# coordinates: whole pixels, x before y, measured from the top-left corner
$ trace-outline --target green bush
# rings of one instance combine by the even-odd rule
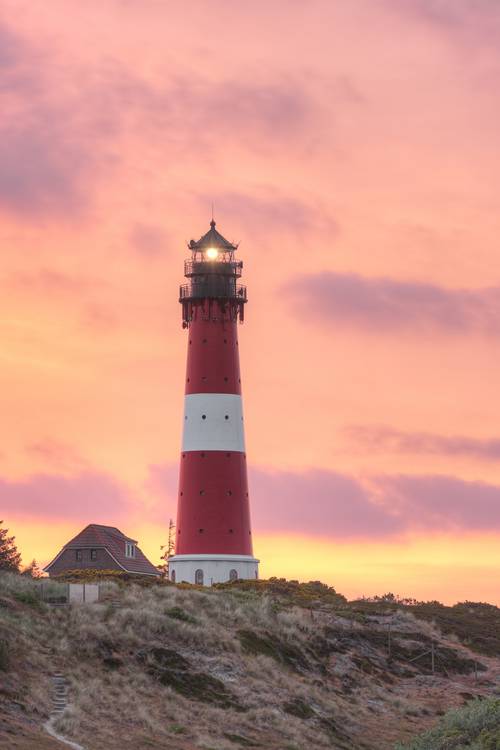
[[[471,702],[461,709],[448,712],[437,726],[414,740],[408,744],[400,744],[396,746],[396,750],[498,750],[500,746],[500,699],[496,698],[482,700],[477,699]]]
[[[177,606],[174,606],[166,610],[166,615],[174,619],[192,624],[196,624],[197,622],[195,618],[190,615],[181,608]]]
[[[431,622],[445,634],[454,634],[466,645],[474,650],[487,655],[496,656],[500,650],[500,608],[486,603],[463,602],[450,607],[434,602],[430,602],[408,608],[417,618],[426,620]]]
[[[13,597],[18,601],[22,603],[36,608],[40,608],[40,598],[36,592],[37,591],[31,591],[26,590],[22,591],[18,591],[13,593]]]
[[[9,667],[9,654],[8,647],[6,642],[0,639],[0,671],[7,671]]]

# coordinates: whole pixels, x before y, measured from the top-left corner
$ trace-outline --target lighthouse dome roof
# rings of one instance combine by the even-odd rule
[[[216,248],[225,251],[235,251],[239,245],[230,242],[221,235],[215,228],[216,223],[212,218],[209,231],[196,241],[192,239],[189,243],[188,247],[193,250],[200,250],[202,251],[209,248]]]

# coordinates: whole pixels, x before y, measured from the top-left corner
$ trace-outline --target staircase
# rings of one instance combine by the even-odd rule
[[[68,692],[68,688],[66,680],[62,673],[57,672],[53,674],[52,678],[53,688],[53,706],[52,715],[58,715],[63,713],[68,704],[67,700]]]
[[[55,672],[51,677],[52,683],[52,701],[53,707],[48,721],[45,723],[44,728],[50,736],[74,750],[86,750],[83,746],[69,740],[57,733],[53,726],[55,722],[64,712],[68,706],[68,686],[67,681],[63,674],[59,672]]]

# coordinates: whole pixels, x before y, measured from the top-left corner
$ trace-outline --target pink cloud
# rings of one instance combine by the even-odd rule
[[[371,538],[388,538],[402,535],[411,531],[424,531],[428,533],[454,531],[500,531],[500,487],[480,482],[469,482],[455,477],[443,476],[378,476],[366,481],[328,471],[312,470],[302,474],[290,472],[270,472],[254,469],[251,473],[251,492],[253,517],[257,529],[320,535],[340,539]]]
[[[289,296],[297,299],[301,307],[301,312],[307,311],[312,320],[355,327],[369,331],[394,332],[413,331],[421,333],[442,332],[455,334],[474,333],[496,336],[500,335],[500,287],[488,287],[476,289],[450,289],[435,284],[413,281],[402,281],[385,277],[366,277],[353,273],[337,273],[325,271],[319,274],[299,277],[289,284],[285,290]]]
[[[52,438],[44,438],[31,443],[26,446],[26,452],[31,458],[42,462],[44,466],[50,467],[56,471],[81,471],[86,468],[86,462],[75,447],[65,442],[59,441]]]
[[[126,487],[112,477],[95,472],[88,471],[68,478],[52,474],[37,474],[18,481],[0,480],[0,508],[6,517],[38,518],[43,524],[53,520],[75,520],[82,523],[94,522],[113,523],[124,518],[132,511],[134,504],[133,498]]]
[[[449,476],[378,475],[366,480],[322,469],[300,472],[267,470],[256,467],[250,470],[251,505],[255,533],[297,533],[340,540],[373,539],[389,540],[400,538],[411,532],[431,534],[435,533],[500,532],[500,487],[482,482],[473,482]],[[178,470],[177,463],[151,466],[145,488],[151,499],[146,506],[141,506],[127,487],[110,475],[83,470],[69,478],[52,474],[36,474],[19,481],[0,479],[0,507],[3,516],[47,520],[70,520],[82,523],[98,522],[116,524],[136,516],[139,509],[151,520],[156,520],[159,527],[166,526],[170,517],[175,517]]]
[[[12,289],[25,291],[31,294],[34,292],[51,295],[79,295],[86,292],[94,291],[98,288],[102,288],[105,284],[102,280],[94,278],[87,278],[80,275],[74,275],[51,268],[45,267],[35,271],[19,271],[11,274],[4,280],[2,285]]]
[[[38,64],[39,50],[23,42],[23,55],[12,42],[5,53],[8,63],[3,74],[2,101],[4,114],[0,131],[0,208],[32,218],[43,216],[60,217],[78,213],[87,207],[95,191],[97,178],[110,172],[121,161],[116,142],[126,135],[153,134],[156,144],[177,162],[181,153],[193,155],[227,147],[228,142],[250,152],[275,150],[291,139],[300,144],[318,106],[304,84],[292,79],[239,80],[228,78],[222,81],[209,80],[199,74],[172,69],[161,82],[141,77],[120,65],[101,61],[93,74],[73,69],[69,74],[79,78],[79,87],[69,93],[55,61],[47,53],[42,68]],[[145,246],[144,236],[135,238],[141,247]],[[4,82],[8,74],[9,87]]]
[[[2,107],[2,120],[0,126],[0,209],[27,217],[36,217],[74,211],[84,203],[85,196],[81,188],[81,178],[93,167],[92,149],[84,146],[84,140],[74,127],[77,111],[63,101],[51,79],[49,57],[44,50],[2,25],[0,29],[0,46],[2,50],[0,73],[0,103]]]
[[[500,20],[500,9],[496,0],[402,0],[396,3],[386,0],[387,7],[394,8],[399,12],[406,13],[434,25],[453,31],[462,31],[471,26],[475,26],[484,31],[488,35],[492,30],[491,25],[498,27]]]
[[[406,432],[382,425],[357,425],[345,428],[344,433],[352,443],[370,451],[380,453],[386,452],[408,454],[442,455],[453,456],[468,456],[490,461],[500,461],[500,438],[491,438],[487,439],[473,438],[461,435],[442,435],[424,432]]]
[[[168,235],[162,227],[148,223],[137,222],[133,227],[130,233],[130,244],[137,253],[147,259],[152,259],[161,255],[166,255],[168,251]]]
[[[332,237],[338,233],[338,225],[329,208],[317,201],[310,201],[289,195],[284,191],[273,187],[260,185],[255,187],[252,192],[235,191],[214,192],[215,215],[229,216],[243,228],[248,237],[252,237],[256,228],[274,233],[299,235],[303,238],[306,233],[319,230],[327,231]],[[207,204],[206,195],[196,195],[199,205],[206,208]]]
[[[298,533],[341,540],[372,539],[395,539],[411,532],[423,532],[431,534],[437,532],[500,531],[500,486],[477,482],[469,482],[452,476],[416,476],[412,475],[374,476],[366,480],[326,470],[317,469],[304,472],[274,471],[253,467],[250,471],[250,493],[253,524],[256,533]],[[175,463],[152,467],[148,489],[158,498],[151,512],[162,523],[167,523],[168,517],[174,516],[177,491],[178,468]]]
[[[466,481],[455,477],[445,476],[400,476],[385,476],[376,480],[377,490],[383,494],[385,504],[395,510],[406,522],[408,526],[425,530],[429,533],[447,531],[475,531],[486,532],[500,531],[500,487],[479,481]]]
[[[312,470],[305,473],[269,471],[253,468],[250,473],[250,489],[252,517],[257,531],[291,532],[324,536],[340,539],[393,536],[405,530],[405,521],[380,504],[375,495],[355,478],[325,470]]]

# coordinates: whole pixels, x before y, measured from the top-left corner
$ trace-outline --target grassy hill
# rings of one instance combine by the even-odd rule
[[[103,592],[106,602],[88,606],[52,607],[39,603],[33,583],[18,576],[0,575],[0,748],[55,750],[65,747],[41,730],[52,709],[51,674],[61,672],[68,682],[70,705],[54,724],[58,732],[90,750],[163,750],[234,750],[247,747],[286,750],[337,748],[341,750],[389,750],[435,725],[449,708],[463,706],[477,697],[497,696],[500,689],[500,609],[480,603],[447,608],[437,604],[404,606],[396,602],[351,602],[320,583],[301,584],[279,580],[235,583],[202,590],[191,586],[155,585],[141,586],[132,581],[106,583]],[[416,750],[427,745],[408,745]]]

